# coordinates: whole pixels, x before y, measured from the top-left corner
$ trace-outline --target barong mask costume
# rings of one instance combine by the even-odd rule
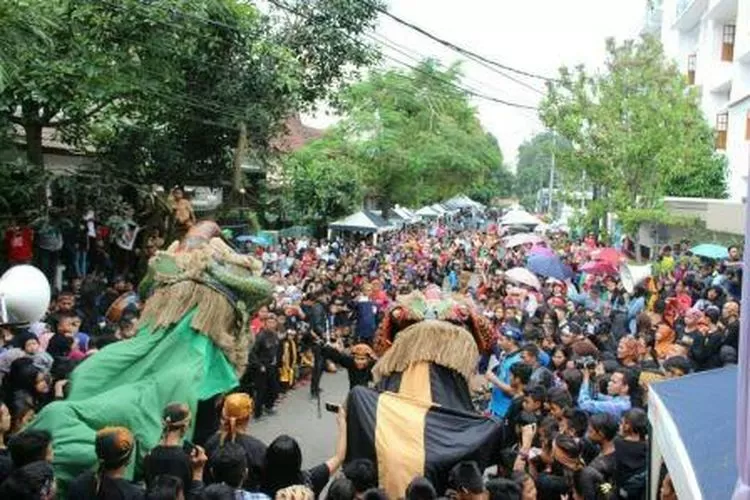
[[[152,330],[172,326],[194,311],[190,325],[193,329],[206,335],[220,348],[235,368],[239,377],[245,370],[252,335],[247,335],[250,315],[270,300],[273,285],[259,276],[262,270],[262,262],[250,256],[238,254],[222,240],[219,226],[212,222],[201,222],[189,230],[182,242],[174,242],[166,251],[157,253],[149,262],[149,271],[138,289],[142,297],[148,297],[138,327]]]
[[[71,374],[69,397],[46,406],[31,424],[31,428],[49,430],[53,436],[56,476],[63,489],[76,474],[96,464],[95,442],[97,430],[116,424],[129,429],[135,437],[135,455],[126,476],[133,478],[146,453],[158,443],[162,433],[162,422],[157,418],[169,402],[183,403],[195,416],[199,401],[208,401],[237,387],[246,366],[251,337],[247,318],[272,298],[272,285],[258,276],[262,264],[254,258],[236,253],[221,238],[219,226],[212,222],[201,222],[191,228],[185,237],[151,259],[148,273],[138,290],[145,303],[135,337],[109,345],[80,364]],[[185,436],[191,438],[193,430],[192,423]]]
[[[376,334],[375,349],[380,358],[372,371],[377,390],[357,386],[350,391],[347,404],[348,436],[347,459],[368,458],[376,464],[380,486],[393,498],[401,497],[413,477],[424,476],[431,480],[439,492],[445,491],[449,469],[462,460],[477,460],[480,465],[489,465],[492,455],[502,436],[502,428],[499,422],[477,415],[472,404],[469,381],[476,370],[480,354],[486,354],[491,347],[491,330],[489,322],[481,315],[468,298],[443,294],[438,287],[429,287],[424,293],[416,292],[399,298],[386,314]]]

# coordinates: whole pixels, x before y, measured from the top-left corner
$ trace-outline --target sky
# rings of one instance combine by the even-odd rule
[[[604,44],[607,37],[612,36],[620,40],[638,36],[647,0],[388,0],[388,7],[393,14],[442,38],[505,65],[544,76],[555,77],[560,66],[583,64],[592,69],[600,66],[604,59]],[[479,64],[467,61],[463,56],[381,15],[375,36],[368,41],[378,40],[384,55],[382,66],[404,68],[403,63],[415,66],[417,60],[430,56],[447,65],[459,60],[466,61],[463,66],[465,77],[462,84],[488,96],[527,105],[536,106],[543,96]],[[544,129],[535,111],[513,108],[478,98],[472,98],[484,127],[498,139],[507,165],[514,167],[518,145]],[[321,112],[302,118],[306,124],[319,127],[331,125],[335,119]],[[528,85],[544,92],[543,81],[504,72]]]

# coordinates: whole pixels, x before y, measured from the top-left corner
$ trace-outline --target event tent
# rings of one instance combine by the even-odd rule
[[[737,470],[735,458],[736,444],[736,406],[737,366],[731,366],[674,379],[652,383],[649,390],[648,405],[648,414],[651,427],[651,477],[649,498],[656,499],[659,486],[658,481],[661,464],[665,463],[673,483],[679,500],[720,499],[731,499],[737,476]]]
[[[445,207],[439,203],[434,203],[436,204],[431,205],[431,208],[441,216],[448,215],[453,212],[457,212],[457,210],[451,210]]]
[[[377,241],[377,234],[386,231],[393,229],[380,215],[368,210],[360,210],[360,211],[332,223],[328,226],[328,238],[331,239],[332,231],[345,232],[359,232],[373,235],[373,241]]]
[[[442,203],[442,205],[449,209],[454,210],[469,209],[482,211],[485,208],[482,204],[473,200],[464,194],[460,194]]]
[[[420,217],[425,218],[432,219],[437,218],[443,215],[444,211],[439,211],[432,207],[434,206],[425,206],[416,211],[416,215]]]
[[[500,221],[500,224],[506,226],[538,226],[541,222],[538,218],[524,210],[512,210],[503,215]]]
[[[419,218],[416,214],[407,208],[396,205],[392,210],[393,214],[403,221],[404,224],[411,224],[417,222]]]

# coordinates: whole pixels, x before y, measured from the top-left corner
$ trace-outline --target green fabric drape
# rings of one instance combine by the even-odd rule
[[[189,405],[194,416],[198,401],[229,390],[239,385],[236,373],[220,349],[206,336],[190,328],[191,312],[175,326],[151,332],[144,326],[134,338],[109,345],[77,367],[71,377],[71,392],[66,400],[52,403],[43,409],[29,428],[49,430],[53,436],[56,477],[63,487],[78,474],[96,465],[94,446],[96,431],[106,426],[118,425],[128,427],[136,438],[137,448],[129,472],[129,478],[133,477],[135,469],[149,450],[158,443],[162,432],[161,415],[164,407],[171,402],[181,402]]]

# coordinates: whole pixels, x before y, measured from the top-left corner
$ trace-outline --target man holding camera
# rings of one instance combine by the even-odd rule
[[[618,419],[626,412],[631,409],[632,405],[630,395],[631,389],[636,383],[633,375],[627,368],[619,368],[612,373],[607,388],[608,395],[597,394],[592,396],[591,381],[591,369],[587,367],[582,370],[583,376],[583,380],[578,399],[578,404],[579,408],[591,414],[606,413],[610,414]]]

